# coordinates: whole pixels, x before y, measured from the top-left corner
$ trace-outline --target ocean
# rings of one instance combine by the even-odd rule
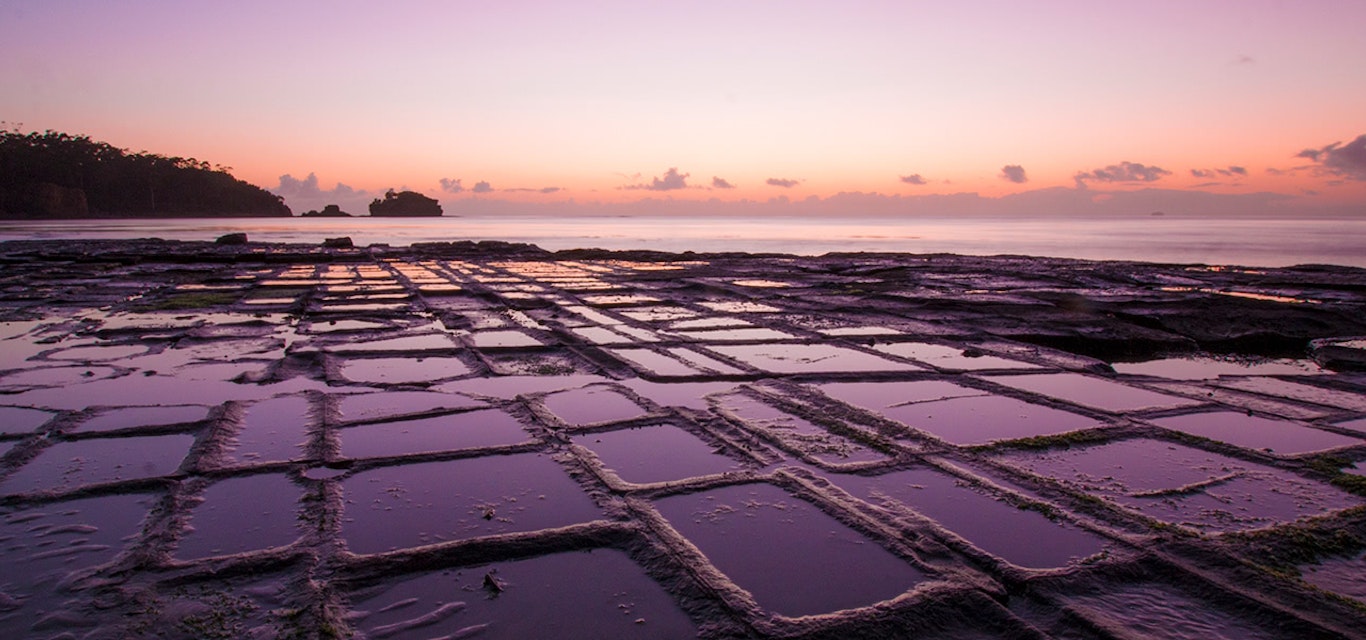
[[[246,232],[252,241],[318,243],[329,237],[350,236],[357,245],[388,244],[397,246],[430,241],[489,240],[530,243],[549,250],[577,248],[644,249],[674,252],[764,252],[817,255],[829,252],[889,252],[988,255],[1005,254],[1168,263],[1277,267],[1310,263],[1366,267],[1366,218],[1322,218],[1306,219],[1139,217],[1120,219],[1041,218],[929,218],[843,217],[836,219],[801,217],[762,217],[743,219],[708,217],[461,217],[408,219],[336,218],[68,220],[64,221],[0,221],[0,240],[158,238],[180,240],[210,240],[230,232]]]

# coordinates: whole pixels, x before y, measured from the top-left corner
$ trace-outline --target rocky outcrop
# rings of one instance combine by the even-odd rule
[[[368,206],[372,217],[434,217],[443,215],[443,211],[438,201],[418,193],[411,191],[396,192],[390,189],[385,195],[384,200],[376,199]]]
[[[302,217],[352,217],[352,214],[342,211],[338,205],[334,204],[327,204],[321,211],[313,210],[308,211],[302,214]]]

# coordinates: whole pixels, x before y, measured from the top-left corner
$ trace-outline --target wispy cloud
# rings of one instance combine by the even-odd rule
[[[502,192],[516,192],[531,193],[552,194],[564,189],[560,187],[551,187],[533,188],[517,187],[515,188],[506,188],[499,190]]]
[[[1125,161],[1121,163],[1086,172],[1079,172],[1073,176],[1078,188],[1085,189],[1087,181],[1108,183],[1121,182],[1154,182],[1172,173],[1160,167]]]
[[[731,189],[735,188],[735,185],[722,178],[714,176],[711,184],[712,188],[719,189]]]
[[[918,185],[924,185],[928,182],[919,174],[912,174],[910,175],[899,176],[900,181],[907,184]]]
[[[1025,169],[1020,165],[1006,165],[1002,167],[999,177],[1004,180],[1014,183],[1021,184],[1029,181]]]
[[[1236,176],[1245,178],[1248,174],[1248,170],[1244,167],[1235,165],[1231,165],[1226,168],[1212,169],[1191,169],[1190,172],[1193,177],[1200,178],[1232,177]]]
[[[1362,134],[1351,142],[1344,145],[1339,141],[1317,149],[1312,148],[1301,151],[1295,157],[1306,158],[1316,163],[1319,171],[1326,174],[1357,180],[1366,180],[1366,134]]]
[[[629,185],[622,188],[635,190],[666,191],[684,189],[689,188],[686,181],[690,174],[684,173],[680,173],[676,167],[671,167],[666,171],[662,177],[655,177],[648,183],[640,183]]]
[[[765,182],[769,185],[784,188],[791,188],[800,184],[800,180],[781,178],[768,178]]]

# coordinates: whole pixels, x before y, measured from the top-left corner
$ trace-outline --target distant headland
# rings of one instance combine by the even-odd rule
[[[160,218],[189,217],[281,217],[293,215],[280,196],[231,176],[229,168],[190,158],[170,157],[144,152],[132,153],[81,135],[75,136],[50,130],[42,133],[0,132],[0,218],[11,219]]]

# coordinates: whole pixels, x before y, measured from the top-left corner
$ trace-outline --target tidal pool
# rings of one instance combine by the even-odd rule
[[[1026,451],[1000,455],[999,460],[1028,472],[1062,481],[1088,494],[1102,497],[1161,521],[1213,532],[1244,530],[1324,514],[1362,504],[1362,500],[1325,483],[1313,481],[1283,470],[1160,440],[1135,439],[1043,452]]]
[[[816,386],[823,394],[839,401],[878,413],[882,413],[887,409],[915,403],[946,400],[954,398],[975,397],[986,397],[992,395],[987,392],[946,382],[934,381],[913,381],[909,382],[846,382],[821,384]]]
[[[1214,357],[1193,357],[1189,358],[1169,358],[1139,362],[1116,362],[1111,365],[1117,373],[1150,376],[1179,380],[1202,380],[1213,379],[1223,376],[1246,375],[1298,375],[1319,373],[1323,370],[1313,361],[1283,359],[1259,361],[1227,359]]]
[[[1151,421],[1166,428],[1242,447],[1286,455],[1293,455],[1342,447],[1364,444],[1366,440],[1303,426],[1291,422],[1248,415],[1241,412],[1219,411],[1207,413],[1198,413],[1155,419]]]
[[[719,401],[719,406],[741,419],[751,431],[757,430],[777,440],[787,449],[810,456],[828,464],[867,462],[885,460],[887,455],[852,439],[832,432],[808,420],[788,413],[750,396],[738,393],[724,396]]]
[[[104,366],[58,366],[56,367],[37,367],[13,372],[0,378],[0,386],[12,388],[63,386],[85,382],[92,380],[111,378],[120,372],[116,369]]]
[[[695,435],[675,425],[660,425],[586,434],[573,438],[573,442],[590,450],[601,460],[605,467],[623,481],[638,484],[672,481],[742,469],[740,462],[721,453]]]
[[[1035,375],[993,376],[982,379],[1071,403],[1106,411],[1119,412],[1159,408],[1170,408],[1194,405],[1200,401],[1155,392],[1096,377],[1073,373]]]
[[[464,395],[431,391],[386,391],[338,396],[338,406],[342,419],[349,422],[368,421],[441,411],[479,407],[485,405]]]
[[[111,431],[141,427],[173,425],[198,422],[207,418],[209,407],[195,405],[167,406],[126,407],[106,411],[80,424],[78,428],[80,432],[94,432]]]
[[[683,363],[681,360],[644,348],[615,348],[606,350],[613,356],[632,364],[658,377],[686,377],[702,375],[701,371]]]
[[[10,494],[43,491],[69,491],[83,486],[164,476],[178,471],[196,437],[187,433],[155,436],[95,438],[71,441],[60,441],[44,450],[8,478],[0,482],[0,493]]]
[[[1105,538],[1067,523],[1051,520],[1040,512],[1018,508],[954,476],[930,468],[917,468],[870,476],[834,473],[827,477],[833,484],[872,504],[908,508],[934,520],[981,550],[1021,567],[1044,569],[1060,567],[1102,551],[1108,542]]]
[[[515,348],[544,346],[542,342],[523,332],[515,330],[496,330],[494,331],[482,331],[476,332],[471,335],[472,344],[477,348]]]
[[[746,363],[760,370],[781,374],[892,371],[911,371],[921,369],[911,364],[890,361],[870,354],[839,346],[820,344],[767,344],[763,345],[712,345],[707,348],[718,353]]]
[[[233,434],[226,447],[225,460],[236,463],[259,463],[302,459],[305,455],[303,448],[310,439],[309,431],[314,422],[312,407],[306,396],[283,396],[255,403],[248,407],[240,426]]]
[[[409,640],[476,637],[518,639],[544,637],[591,640],[613,638],[670,639],[696,638],[697,628],[665,591],[623,552],[613,549],[594,549],[590,551],[560,553],[521,560],[450,569],[399,580],[357,593],[352,598],[352,623],[370,637]],[[486,576],[499,590],[486,586]]]
[[[0,434],[27,434],[46,423],[53,417],[54,413],[24,407],[0,406]]]
[[[373,423],[338,430],[342,455],[349,458],[379,457],[515,444],[530,441],[530,435],[516,418],[501,410],[490,409],[407,420]]]
[[[582,425],[621,421],[644,416],[647,412],[633,401],[612,389],[600,386],[592,386],[551,394],[543,398],[546,408],[567,423],[573,425]]]
[[[872,605],[906,593],[928,577],[903,559],[810,504],[773,485],[755,483],[660,499],[653,503],[670,524],[697,547],[715,567],[751,594],[760,606],[786,616],[812,615]]]
[[[935,344],[913,343],[901,343],[879,344],[871,348],[884,353],[907,358],[945,370],[954,371],[990,370],[1001,369],[1035,369],[1040,367],[1034,364],[997,356],[971,352],[960,348]]]
[[[688,331],[673,331],[678,335],[692,341],[705,342],[734,342],[786,340],[796,338],[792,334],[760,327],[740,328]]]
[[[297,512],[303,490],[282,474],[260,474],[226,479],[209,486],[202,495],[203,501],[189,511],[189,522],[179,541],[174,555],[178,558],[187,559],[227,555],[284,546],[296,540],[301,533]]]
[[[345,501],[342,535],[352,553],[368,554],[453,540],[570,525],[601,518],[601,511],[560,465],[546,455],[527,453],[389,466],[360,472],[342,481]]]
[[[999,441],[1063,433],[1098,426],[1097,421],[1088,417],[1001,396],[988,395],[901,404],[881,409],[883,415],[915,429],[927,432],[953,444],[962,445],[978,445]]]
[[[680,407],[702,411],[708,409],[710,405],[706,397],[711,394],[734,389],[737,383],[732,382],[672,382],[666,383],[652,382],[637,377],[617,382],[622,386],[629,388],[641,397],[649,399],[659,405],[669,407]]]
[[[1256,377],[1221,380],[1217,383],[1223,387],[1284,398],[1345,410],[1366,412],[1366,397],[1352,392],[1287,381],[1275,378]]]
[[[472,371],[461,359],[453,357],[391,357],[383,358],[348,359],[343,362],[340,369],[341,376],[349,381],[357,383],[372,383],[395,384],[436,381],[468,375]]]
[[[1293,633],[1288,634],[1272,631],[1278,627],[1268,613],[1262,619],[1245,617],[1223,607],[1192,597],[1173,587],[1158,583],[1107,585],[1093,593],[1071,597],[1067,602],[1070,606],[1081,610],[1083,616],[1099,620],[1108,626],[1117,626],[1137,637],[1179,640],[1205,640],[1209,639],[1252,640],[1296,637]]]

